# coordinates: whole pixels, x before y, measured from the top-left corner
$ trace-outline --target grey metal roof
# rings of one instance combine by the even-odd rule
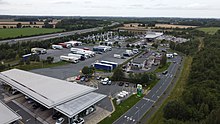
[[[7,124],[11,123],[20,119],[22,119],[20,115],[19,115],[11,109],[1,101],[0,102],[0,124]]]
[[[143,62],[147,60],[147,58],[143,57],[141,58],[135,58],[132,62],[132,63],[143,64]]]
[[[89,107],[93,105],[99,101],[106,97],[106,95],[99,94],[99,93],[92,92],[90,93],[85,95],[70,101],[63,104],[55,107],[56,110],[62,113],[70,118],[71,118],[83,111]]]
[[[145,37],[146,38],[153,39],[158,37],[162,35],[163,35],[163,33],[155,32],[148,32]]]
[[[43,105],[48,108],[51,108],[63,103],[79,97],[96,90],[95,88],[90,87],[82,85],[75,83],[69,82],[62,80],[49,77],[29,72],[17,69],[13,69],[1,73],[0,76],[0,80],[4,81],[7,84],[13,87],[19,91]]]

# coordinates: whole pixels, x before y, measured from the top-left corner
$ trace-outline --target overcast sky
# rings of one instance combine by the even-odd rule
[[[119,16],[128,17],[126,16],[133,17],[189,17],[198,18],[196,17],[203,18],[220,18],[220,0],[0,0],[0,15],[43,15],[54,16],[52,15],[59,16]]]

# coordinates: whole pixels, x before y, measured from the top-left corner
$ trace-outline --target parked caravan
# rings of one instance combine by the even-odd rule
[[[33,53],[42,54],[46,54],[47,52],[47,50],[43,48],[32,48],[31,51]]]
[[[52,45],[52,49],[59,49],[59,50],[64,48],[60,45]]]
[[[60,56],[60,60],[69,62],[74,63],[78,63],[79,62],[78,59],[79,58],[67,56]]]

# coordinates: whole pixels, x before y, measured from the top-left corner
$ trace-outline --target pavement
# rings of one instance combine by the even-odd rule
[[[171,63],[170,67],[168,69],[168,74],[164,75],[163,74],[159,74],[160,76],[160,81],[150,90],[148,94],[143,97],[143,99],[142,99],[137,103],[130,109],[125,113],[118,119],[113,123],[116,124],[133,124],[138,123],[141,118],[153,107],[155,102],[163,95],[168,87],[171,83],[174,78],[175,75],[178,69],[181,66],[180,61],[181,63],[181,58],[182,57],[178,56],[173,59],[174,61],[175,59],[176,63]]]

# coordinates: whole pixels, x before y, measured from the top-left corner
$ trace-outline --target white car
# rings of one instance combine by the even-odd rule
[[[72,124],[84,124],[84,122],[85,122],[83,118],[79,118],[76,120],[74,120]]]
[[[65,119],[62,117],[58,119],[55,124],[62,124],[63,123]]]

